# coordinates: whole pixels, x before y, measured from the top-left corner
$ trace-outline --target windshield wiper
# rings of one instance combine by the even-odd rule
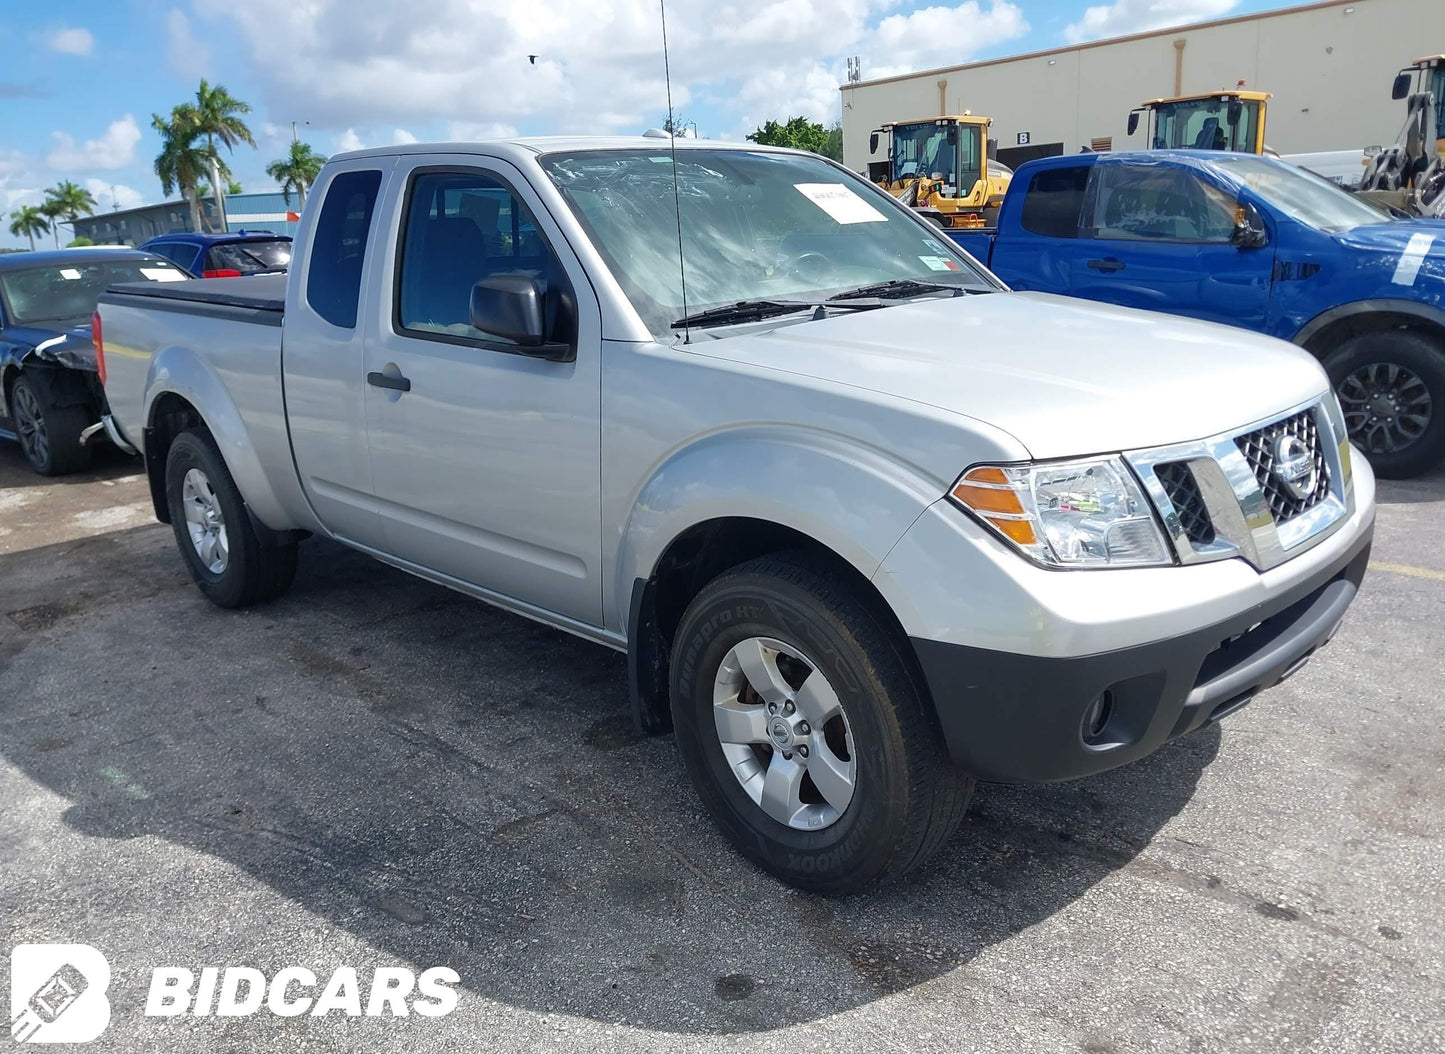
[[[862,286],[839,293],[829,297],[829,301],[847,300],[872,297],[885,298],[904,298],[936,292],[952,292],[956,297],[971,292],[984,292],[991,291],[981,287],[966,287],[951,283],[942,283],[909,279],[896,279]]]
[[[826,301],[817,301],[786,299],[760,299],[744,300],[691,314],[677,320],[670,325],[674,329],[695,326],[719,325],[749,322],[805,311],[815,311],[815,319],[827,318],[829,311],[846,310],[864,310],[885,306],[875,300],[856,303],[832,303],[833,297]]]

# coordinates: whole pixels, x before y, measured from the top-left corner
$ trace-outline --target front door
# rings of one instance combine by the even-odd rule
[[[377,318],[366,339],[367,427],[378,506],[388,553],[421,567],[590,626],[601,624],[600,530],[600,308],[576,259],[521,174],[501,159],[405,156],[387,203],[396,266],[377,276]],[[537,358],[468,315],[472,288],[481,278],[504,273],[530,276],[544,282],[549,338],[571,346],[571,362]]]
[[[1123,306],[1168,312],[1258,330],[1264,329],[1273,265],[1273,247],[1243,248],[1233,243],[1238,202],[1231,194],[1178,162],[1102,158],[1095,164],[1089,182],[1080,239],[1075,243],[1070,289],[1073,295]]]

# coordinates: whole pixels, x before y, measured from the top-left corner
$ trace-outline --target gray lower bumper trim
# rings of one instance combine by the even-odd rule
[[[104,429],[109,439],[121,450],[130,455],[138,455],[139,451],[123,437],[118,426],[110,414],[104,414],[102,418],[100,424]]]

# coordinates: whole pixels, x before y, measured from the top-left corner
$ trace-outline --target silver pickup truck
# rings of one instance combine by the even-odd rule
[[[815,155],[740,145],[641,138],[417,145],[339,155],[327,164],[308,203],[289,276],[112,287],[99,306],[106,389],[117,435],[143,452],[155,506],[203,594],[229,608],[277,598],[292,582],[299,539],[322,534],[410,572],[627,653],[635,718],[646,732],[672,731],[705,807],[741,852],[790,884],[842,894],[917,867],[956,827],[976,782],[1079,778],[1139,758],[1243,705],[1296,670],[1334,634],[1365,573],[1374,520],[1374,476],[1348,439],[1325,374],[1306,352],[1234,329],[1035,294],[1015,294],[880,189]]]

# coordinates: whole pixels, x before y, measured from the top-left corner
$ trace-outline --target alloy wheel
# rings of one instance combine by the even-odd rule
[[[1358,368],[1341,380],[1337,390],[1349,435],[1368,453],[1393,453],[1409,446],[1420,438],[1429,426],[1433,410],[1431,394],[1424,380],[1408,369],[1397,364],[1376,362]]]
[[[731,771],[748,797],[774,820],[796,830],[815,831],[829,827],[841,817],[853,799],[858,774],[852,730],[838,696],[817,665],[792,646],[770,637],[750,637],[736,644],[722,660],[714,680],[713,711],[717,736]]]
[[[191,468],[185,474],[182,489],[182,503],[188,535],[203,566],[212,574],[221,575],[226,569],[229,558],[229,543],[224,516],[217,496],[204,472],[197,468]]]
[[[49,439],[45,428],[44,419],[38,401],[28,385],[20,383],[13,391],[15,413],[22,450],[32,465],[44,465],[49,459]]]

